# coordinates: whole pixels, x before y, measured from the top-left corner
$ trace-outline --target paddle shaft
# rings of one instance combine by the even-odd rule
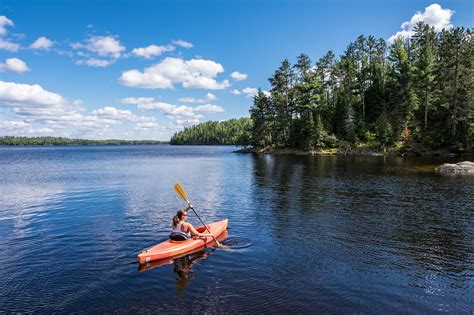
[[[183,188],[179,183],[176,183],[174,187],[174,189],[180,197],[182,199],[190,206],[191,205],[188,198],[186,193]],[[210,231],[207,226],[202,220],[192,206],[191,210],[192,209],[194,213],[198,218],[205,228],[209,233],[212,237],[216,243],[219,248],[221,245],[219,242]]]
[[[206,229],[215,241],[216,241],[217,245],[220,245],[218,241],[210,231],[207,226],[202,220],[195,210],[194,210],[193,206],[191,209],[192,209],[194,213]],[[189,205],[190,205],[189,201],[188,204]]]

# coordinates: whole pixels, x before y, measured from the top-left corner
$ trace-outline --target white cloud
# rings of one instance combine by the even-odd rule
[[[70,51],[58,50],[56,50],[56,53],[61,56],[67,56],[71,58],[75,55]]]
[[[215,95],[211,93],[207,93],[205,98],[199,98],[187,97],[179,98],[178,101],[186,103],[205,103],[209,101],[217,99]]]
[[[91,67],[106,67],[114,63],[113,60],[108,60],[92,58],[89,58],[85,60],[79,60],[75,63],[79,65],[80,65],[84,64]]]
[[[199,112],[214,113],[224,112],[224,110],[222,107],[211,104],[207,104],[205,105],[197,106],[194,110],[195,112]]]
[[[155,73],[155,70],[151,68],[146,68],[143,73],[136,69],[123,72],[118,81],[123,85],[131,87],[143,88],[152,89],[159,89],[172,88],[173,85],[171,80],[158,73]]]
[[[19,50],[20,46],[19,44],[13,43],[7,40],[0,39],[0,48],[1,50],[5,50],[9,51],[16,52]]]
[[[159,124],[155,122],[137,122],[134,129],[140,131],[148,131],[152,130],[161,129],[161,128]]]
[[[89,37],[87,48],[91,51],[98,53],[101,56],[110,56],[114,58],[119,58],[121,54],[126,48],[120,44],[118,40],[113,37],[109,36],[95,36],[90,38]]]
[[[4,63],[0,63],[0,71],[8,71],[12,72],[23,73],[29,71],[30,71],[25,62],[19,59],[15,58],[8,58]]]
[[[2,36],[7,34],[6,26],[9,26],[14,27],[14,23],[9,19],[5,16],[0,16],[0,35]]]
[[[157,109],[162,111],[168,115],[171,116],[176,116],[193,117],[196,115],[195,114],[192,107],[182,105],[178,106],[179,105],[174,105],[162,102],[153,102],[155,103],[142,104],[138,106],[141,109]]]
[[[216,98],[216,96],[215,95],[211,93],[207,93],[206,95],[206,99],[209,100],[215,100]]]
[[[258,89],[256,88],[247,87],[243,89],[242,92],[248,96],[248,97],[252,97],[254,96],[258,93]]]
[[[178,99],[179,102],[188,103],[200,103],[205,102],[205,99],[199,99],[191,97],[183,97]]]
[[[0,134],[7,135],[23,136],[40,135],[46,135],[51,134],[55,131],[53,129],[44,127],[42,128],[35,128],[29,123],[21,120],[17,121],[11,120],[13,121],[0,121]]]
[[[4,128],[10,129],[21,128],[30,127],[31,125],[31,124],[24,121],[0,121],[0,125]]]
[[[48,128],[53,129],[58,126],[65,127],[65,124],[73,122],[82,123],[83,116],[77,112],[75,105],[68,102],[65,98],[58,94],[45,90],[39,84],[31,85],[0,81],[0,107],[9,107],[14,115],[18,116],[30,123],[34,122],[39,123],[46,124]]]
[[[117,59],[121,57],[121,53],[126,49],[115,37],[111,36],[91,36],[86,40],[86,44],[76,43],[71,44],[72,49],[85,49],[89,51],[97,54],[102,57],[108,57],[112,58]]]
[[[245,88],[241,91],[236,89],[232,90],[229,90],[230,93],[236,95],[242,94],[243,93],[247,95],[245,96],[251,97],[255,96],[258,92],[258,89],[256,88],[246,87],[248,88]],[[269,96],[272,94],[269,91],[263,90],[264,95]]]
[[[137,97],[139,98],[132,97],[128,97],[130,98],[125,98],[121,99],[121,103],[124,104],[134,105],[139,104],[143,104],[152,103],[156,100],[154,98],[148,97]]]
[[[105,107],[97,109],[95,109],[90,113],[93,115],[99,116],[102,118],[111,120],[118,121],[125,119],[127,120],[131,120],[134,115],[133,115],[131,111],[118,109],[114,107],[108,106]]]
[[[123,72],[119,80],[121,84],[132,87],[154,89],[174,88],[173,83],[181,83],[184,88],[221,89],[230,86],[229,80],[225,80],[221,82],[216,81],[215,77],[220,73],[225,72],[222,65],[211,60],[197,59],[185,60],[178,58],[167,57],[162,62],[155,64],[141,72],[135,69]]]
[[[45,90],[39,85],[31,85],[0,81],[0,107],[10,109],[14,119],[6,119],[0,120],[0,134],[25,135],[34,135],[53,134],[57,136],[76,137],[96,139],[103,138],[115,138],[122,137],[138,139],[151,138],[156,138],[159,130],[159,137],[170,136],[166,128],[158,125],[154,117],[139,116],[134,114],[129,110],[119,109],[111,106],[95,109],[86,114],[81,100],[69,101],[61,95]],[[124,129],[118,132],[115,126],[128,122]],[[133,127],[129,127],[131,122]]]
[[[69,45],[74,49],[77,50],[77,55],[84,58],[76,61],[75,63],[79,65],[86,65],[92,67],[98,67],[103,68],[114,64],[118,58],[122,57],[122,52],[126,49],[115,36],[91,36],[86,39],[85,44],[79,43],[73,43]]]
[[[199,119],[203,117],[200,113],[215,113],[222,112],[225,110],[220,107],[215,105],[209,104],[198,106],[194,108],[189,106],[181,105],[175,105],[163,102],[158,101],[152,98],[141,97],[137,98],[132,97],[128,98],[125,98],[120,101],[124,104],[136,105],[139,109],[144,110],[159,110],[163,112],[168,118],[173,119]]]
[[[31,50],[32,49],[36,49],[47,50],[53,46],[54,44],[52,41],[47,38],[43,36],[41,37],[40,37],[34,42],[30,45]]]
[[[191,117],[195,115],[192,107],[182,105],[180,106],[158,101],[153,98],[140,97],[138,98],[131,97],[129,98],[125,98],[120,101],[124,104],[137,105],[138,108],[142,110],[161,110],[166,114],[172,116],[182,116]]]
[[[185,48],[192,48],[193,46],[193,44],[185,41],[183,40],[176,40],[172,41],[172,43],[178,46]]]
[[[237,71],[233,72],[232,71],[231,76],[232,78],[238,81],[241,81],[247,79],[248,75],[246,74],[241,73]]]
[[[96,116],[102,119],[106,119],[110,120],[117,121],[117,122],[126,120],[134,122],[147,123],[152,123],[156,121],[155,117],[135,116],[131,111],[127,110],[118,109],[110,106],[105,107],[93,110],[91,114]]]
[[[169,52],[175,50],[175,47],[171,45],[161,46],[153,45],[151,45],[146,47],[140,48],[136,48],[132,50],[132,54],[136,56],[145,57],[143,58],[149,59],[153,57],[158,56],[165,52]]]
[[[65,99],[61,95],[45,90],[39,85],[35,85],[21,84],[10,82],[0,81],[0,104],[8,104],[14,106],[18,105],[18,104],[46,106],[60,106],[65,103]]]
[[[431,26],[433,26],[435,31],[438,32],[444,29],[449,29],[453,27],[450,20],[452,16],[455,12],[449,9],[444,9],[438,4],[431,4],[430,6],[426,7],[424,12],[419,11],[414,14],[412,18],[408,21],[403,22],[401,26],[402,30],[391,36],[388,41],[389,43],[393,43],[397,37],[410,38],[413,34],[413,29],[418,22],[423,22]]]
[[[177,125],[182,126],[189,126],[193,125],[198,124],[201,122],[199,119],[190,119],[184,120],[178,119],[176,122]]]
[[[13,134],[15,135],[19,133],[22,134],[28,134],[31,129],[31,124],[27,122],[20,120],[21,121],[5,120],[0,120],[0,131],[2,135],[4,135],[9,134],[7,135]]]

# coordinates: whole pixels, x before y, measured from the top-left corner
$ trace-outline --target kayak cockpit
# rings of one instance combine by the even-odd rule
[[[173,243],[180,243],[188,241],[193,239],[193,237],[189,235],[191,234],[178,231],[173,231],[169,236],[169,241]],[[200,226],[196,228],[196,230],[197,232],[202,233],[206,231],[206,227],[202,226]]]

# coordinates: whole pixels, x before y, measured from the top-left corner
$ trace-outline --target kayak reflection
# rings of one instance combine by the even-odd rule
[[[176,283],[178,288],[183,288],[187,286],[188,282],[192,279],[193,275],[192,265],[196,264],[200,260],[206,258],[213,253],[214,249],[208,248],[192,254],[174,260],[174,266],[173,271],[177,277],[176,278]]]
[[[167,265],[174,264],[174,272],[179,275],[181,279],[190,279],[192,276],[192,265],[198,261],[205,258],[213,253],[216,248],[214,246],[216,245],[215,240],[197,248],[191,252],[185,253],[177,256],[159,260],[153,261],[143,264],[139,264],[138,271],[142,272]],[[227,238],[228,234],[227,229],[216,238],[220,242]]]

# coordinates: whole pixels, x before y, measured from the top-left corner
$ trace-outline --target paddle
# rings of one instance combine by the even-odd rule
[[[179,183],[176,183],[174,187],[175,192],[179,195],[181,199],[183,199],[188,205],[192,204],[189,202],[189,200],[186,193],[183,188]],[[223,245],[214,237],[214,236],[210,231],[207,226],[201,219],[197,213],[194,208],[191,208],[202,224],[213,238],[217,245],[217,247],[224,248],[228,247]]]

